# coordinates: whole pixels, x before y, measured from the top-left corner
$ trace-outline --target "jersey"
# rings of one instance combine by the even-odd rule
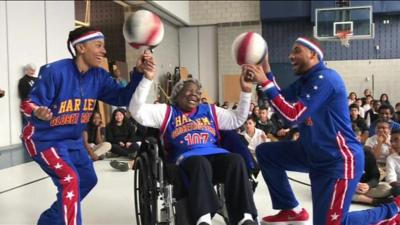
[[[352,130],[347,101],[347,92],[343,81],[337,72],[326,67],[322,61],[287,88],[281,91],[274,81],[274,77],[272,72],[267,74],[268,79],[273,82],[267,82],[262,89],[269,99],[270,103],[279,114],[291,124],[297,124],[300,132],[300,142],[305,150],[305,156],[309,160],[312,167],[311,170],[315,173],[322,173],[335,178],[353,179],[356,175],[362,174],[363,168],[362,163],[357,163],[355,159],[363,156],[363,151],[361,145]]]
[[[184,113],[176,106],[169,106],[161,128],[161,133],[163,137],[164,144],[167,150],[167,158],[174,163],[179,164],[185,159],[191,156],[198,155],[207,155],[228,153],[228,151],[217,146],[219,137],[218,131],[218,127],[214,105],[204,104],[200,104],[194,112],[190,113]]]
[[[143,76],[136,72],[131,75],[131,83],[123,89],[111,76],[108,72],[101,68],[92,68],[84,73],[80,73],[73,59],[64,59],[42,66],[37,81],[33,87],[27,100],[21,104],[21,109],[24,115],[28,117],[29,123],[23,130],[23,139],[31,156],[35,155],[42,150],[35,147],[35,142],[45,142],[50,144],[68,139],[70,145],[82,146],[82,133],[88,123],[96,104],[97,99],[113,105],[127,105],[140,80]],[[41,120],[32,115],[35,106],[47,106],[51,111],[53,115],[52,119],[48,121]]]

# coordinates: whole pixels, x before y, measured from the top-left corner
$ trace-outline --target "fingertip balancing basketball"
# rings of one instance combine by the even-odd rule
[[[247,64],[261,64],[266,55],[267,55],[268,49],[266,41],[262,37],[262,36],[257,33],[253,32],[245,32],[236,37],[232,44],[232,49],[231,47],[233,59],[240,65]]]
[[[134,48],[139,49],[143,48],[147,49],[151,49],[157,46],[162,41],[164,34],[164,27],[162,22],[158,15],[146,10],[138,10],[128,16],[124,23],[123,28],[123,34],[126,41]]]

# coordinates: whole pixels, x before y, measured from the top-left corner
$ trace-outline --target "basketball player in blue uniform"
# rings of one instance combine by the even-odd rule
[[[317,41],[300,36],[295,42],[289,55],[294,71],[300,78],[287,88],[281,91],[276,84],[267,59],[265,61],[264,66],[246,65],[242,68],[259,83],[274,109],[289,123],[298,125],[300,136],[300,141],[286,141],[262,144],[256,148],[257,158],[270,193],[274,209],[281,210],[278,214],[262,218],[262,224],[308,224],[308,214],[306,210],[300,207],[289,184],[285,170],[303,172],[308,172],[311,182],[311,186],[313,206],[313,225],[331,225],[350,224],[354,225],[379,224],[400,224],[398,215],[400,203],[399,199],[395,199],[393,203],[388,204],[364,211],[348,212],[352,197],[364,169],[364,157],[362,148],[352,131],[347,101],[347,92],[343,81],[337,72],[324,66],[323,53]]]
[[[152,68],[152,73],[145,71],[145,77],[140,83],[131,100],[129,109],[134,119],[144,126],[159,128],[167,151],[167,160],[180,166],[183,172],[188,179],[188,201],[193,224],[200,225],[211,225],[211,216],[215,214],[220,205],[213,187],[213,181],[225,183],[225,196],[230,224],[235,225],[253,225],[257,224],[254,220],[257,215],[246,166],[242,157],[238,154],[230,153],[226,150],[218,147],[219,130],[230,130],[240,127],[245,121],[250,107],[252,82],[245,82],[242,75],[240,82],[242,89],[239,105],[237,111],[230,111],[208,104],[200,104],[201,86],[197,80],[191,79],[177,83],[172,91],[171,98],[173,103],[171,106],[164,104],[145,104],[154,76],[155,68]]]
[[[29,154],[51,178],[58,190],[57,199],[49,209],[42,213],[38,221],[38,225],[82,225],[80,201],[87,195],[97,182],[97,178],[91,161],[84,147],[82,139],[82,133],[92,114],[98,99],[113,105],[127,105],[142,76],[144,65],[151,61],[151,54],[145,53],[138,61],[134,74],[131,78],[131,83],[125,88],[121,88],[108,72],[99,67],[106,53],[103,34],[99,31],[89,28],[78,28],[69,33],[68,48],[72,55],[73,59],[64,59],[42,66],[39,73],[39,78],[26,101],[22,102],[21,109],[30,122],[23,129],[22,139]],[[76,55],[73,54],[69,44],[75,51]]]

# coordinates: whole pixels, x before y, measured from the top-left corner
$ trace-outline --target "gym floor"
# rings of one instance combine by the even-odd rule
[[[48,208],[56,198],[56,189],[51,181],[35,162],[31,162],[1,170],[0,171],[0,225],[29,225],[36,224],[38,218],[41,212]],[[83,218],[83,224],[88,225],[129,225],[136,224],[134,216],[133,171],[124,172],[120,172],[111,168],[108,160],[104,160],[95,162],[95,168],[99,179],[97,185],[82,202]],[[258,178],[259,184],[255,193],[254,197],[260,218],[266,215],[277,213],[272,208],[267,188],[260,174]],[[295,181],[291,181],[292,187],[296,194],[298,199],[302,206],[312,213],[312,207],[310,191],[310,187],[304,184]],[[309,183],[308,174],[294,173],[288,173],[290,177],[304,183]],[[215,216],[213,220],[213,225],[223,225],[224,223],[221,217]],[[355,210],[366,209],[367,207],[353,204],[350,210]]]

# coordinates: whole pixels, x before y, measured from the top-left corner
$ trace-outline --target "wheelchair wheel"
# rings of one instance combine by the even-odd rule
[[[135,162],[134,185],[135,209],[137,225],[157,225],[157,201],[156,182],[151,172],[148,158],[146,154],[143,154],[139,157],[137,157]]]
[[[226,225],[229,225],[228,210],[227,212],[226,202],[224,194],[224,185],[222,184],[217,184],[216,187],[216,192],[219,199],[221,203],[222,207],[222,208],[217,211],[217,215],[218,213],[223,219]]]

